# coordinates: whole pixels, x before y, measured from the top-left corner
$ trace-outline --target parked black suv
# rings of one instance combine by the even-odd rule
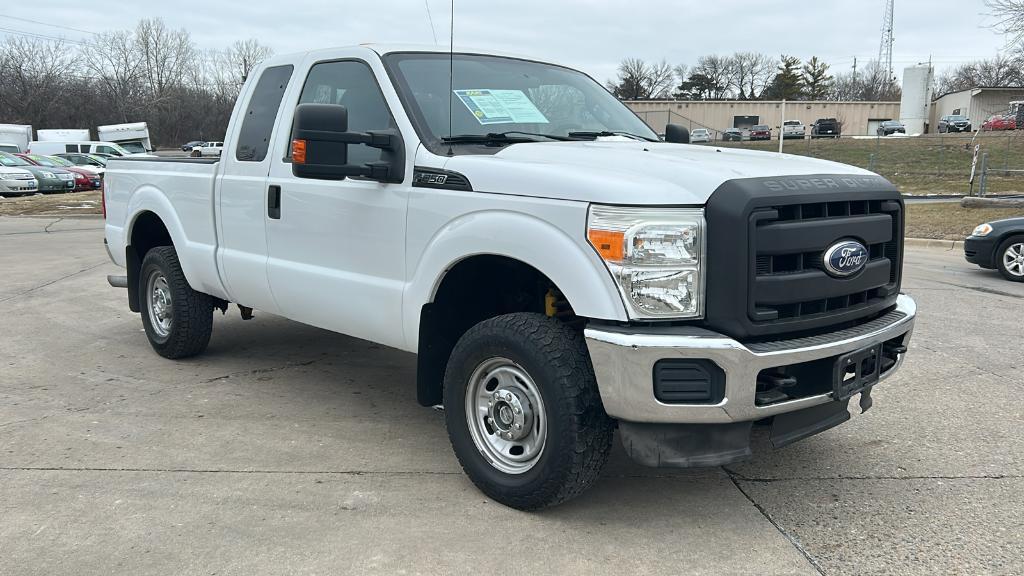
[[[947,115],[941,117],[937,125],[937,131],[940,133],[963,132],[972,132],[972,127],[970,121],[966,116],[960,115]]]
[[[822,118],[824,119],[819,119],[812,125],[811,132],[811,138],[839,138],[841,129],[840,124],[836,118]]]

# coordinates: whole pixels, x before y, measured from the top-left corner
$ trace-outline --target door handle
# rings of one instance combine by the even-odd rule
[[[281,187],[278,185],[270,185],[268,191],[268,216],[272,219],[280,219],[281,215]]]

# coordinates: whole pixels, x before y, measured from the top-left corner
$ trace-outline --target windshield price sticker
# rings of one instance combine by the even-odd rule
[[[454,93],[473,115],[481,125],[512,123],[535,124],[548,124],[548,120],[527,96],[520,90],[455,90]]]

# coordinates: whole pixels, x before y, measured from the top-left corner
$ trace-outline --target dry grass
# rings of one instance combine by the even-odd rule
[[[905,194],[967,194],[970,188],[969,179],[973,155],[973,144],[981,145],[981,152],[987,152],[989,172],[988,193],[1024,193],[1024,173],[1006,173],[1001,170],[1024,170],[1024,130],[980,133],[975,140],[972,135],[959,135],[932,134],[920,137],[855,139],[851,138],[786,141],[784,147],[784,152],[840,162],[871,170],[889,179]],[[717,145],[772,151],[778,151],[778,140],[767,142],[717,143]]]
[[[102,214],[101,196],[99,191],[47,195],[37,194],[32,196],[3,198],[0,202],[0,216],[61,216],[87,214]]]
[[[963,240],[979,224],[994,220],[1015,217],[1024,217],[1024,208],[964,208],[958,203],[929,203],[923,204],[911,203],[907,205],[906,237],[954,240]]]

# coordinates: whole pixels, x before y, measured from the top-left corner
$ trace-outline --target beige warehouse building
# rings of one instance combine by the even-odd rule
[[[783,120],[799,120],[806,126],[809,134],[811,125],[819,118],[837,118],[842,124],[842,134],[847,135],[873,135],[879,123],[885,120],[900,119],[900,102],[848,102],[826,101],[798,101],[786,102],[784,119],[781,101],[691,101],[658,100],[654,101],[626,101],[627,105],[660,134],[667,123],[681,124],[690,128],[707,128],[719,132],[729,127],[748,128],[756,124],[767,124],[772,126],[775,135]]]

